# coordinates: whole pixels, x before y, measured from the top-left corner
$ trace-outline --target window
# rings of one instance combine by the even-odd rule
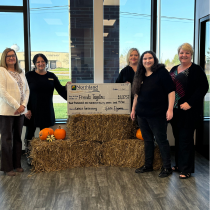
[[[43,53],[47,57],[48,61],[48,70],[54,73],[58,78],[63,86],[65,86],[66,82],[71,80],[70,64],[69,59],[69,52],[71,47],[70,43],[69,28],[69,1],[67,0],[54,1],[48,0],[30,0],[30,19],[31,41],[31,61],[36,53]],[[67,102],[54,90],[53,101],[56,119],[67,118]],[[32,70],[34,67],[32,63]]]
[[[150,50],[150,38],[151,16],[151,1],[138,0],[138,1],[134,0],[130,0],[128,1],[121,1],[120,6],[120,54],[119,52],[120,60],[120,70],[126,66],[127,65],[126,61],[126,57],[128,52],[130,48],[137,48],[140,52],[140,54],[144,52],[145,51]]]
[[[23,0],[9,0],[3,1],[3,0],[0,2],[0,5],[4,6],[2,5],[7,6],[23,6]],[[40,1],[38,0],[30,0],[33,1]]]
[[[0,53],[7,47],[16,46],[18,50],[17,52],[21,67],[29,70],[28,60],[32,60],[34,55],[38,53],[44,53],[49,61],[48,70],[56,74],[63,86],[68,81],[79,83],[94,83],[94,61],[93,30],[98,31],[93,26],[94,13],[93,0],[77,1],[79,0],[62,0],[58,1],[54,0],[8,0],[0,4],[1,18],[0,23],[8,32],[14,23],[13,31],[19,36],[14,36],[9,33],[0,33],[1,42]],[[140,53],[151,49],[151,17],[154,17],[154,10],[151,15],[151,1],[139,0],[103,0],[104,8],[104,49],[104,83],[108,83],[115,82],[120,70],[126,66],[126,56],[129,49],[135,47],[139,49]],[[158,16],[159,32],[157,52],[160,61],[166,64],[168,71],[173,66],[178,64],[177,48],[184,42],[188,42],[193,45],[194,27],[194,0],[170,0],[157,0],[160,4]],[[53,98],[56,118],[67,118],[66,107],[66,101],[58,95],[55,90]],[[26,15],[27,6],[23,6],[23,2],[26,3],[30,2],[30,32],[31,58],[28,59],[29,53],[24,51],[30,50],[27,44],[27,32],[23,26],[23,18],[27,19]],[[13,12],[9,12],[7,8],[11,8]],[[31,69],[34,69],[32,62]],[[4,12],[5,8],[8,12]],[[9,20],[11,24],[8,25]],[[26,44],[24,46],[24,39]]]
[[[19,62],[22,69],[25,69],[25,65],[24,48],[24,40],[23,21],[23,14],[21,13],[13,13],[9,12],[5,13],[3,12],[1,13],[0,14],[0,24],[4,32],[5,31],[10,32],[8,33],[2,33],[2,30],[0,33],[0,55],[1,57],[1,53],[6,49],[4,48],[11,48],[15,50],[16,51]],[[12,34],[11,32],[12,30]]]
[[[103,32],[104,40],[104,83],[111,83],[115,82],[117,75],[118,77],[119,71],[119,43],[120,45],[119,38],[119,20],[120,12],[119,1],[114,0],[110,1],[109,1],[104,0],[104,17],[103,21],[104,27],[104,34]]]
[[[93,47],[93,0],[80,1],[76,0],[70,0],[70,22],[71,30],[70,34],[71,42],[71,61],[72,81],[74,83],[93,83],[94,81]]]
[[[208,20],[205,24],[206,29],[205,34],[205,62],[204,69],[209,83],[210,85],[210,43],[209,39],[210,35],[210,20]],[[210,90],[209,90],[204,99],[204,117],[208,117],[209,119],[210,115],[210,102],[209,104],[210,98]]]
[[[128,0],[130,1],[122,0],[110,0],[112,1],[105,0],[104,3],[104,83],[108,83],[115,82],[120,70],[127,65],[126,58],[128,52],[130,48],[139,48],[140,53],[150,49],[150,31],[151,9],[151,1],[135,0]]]
[[[179,61],[177,51],[178,47],[185,42],[190,43],[193,47],[194,29],[194,0],[169,0],[171,1],[165,0],[161,0],[160,11],[161,16],[160,19],[160,34],[158,42],[160,47],[157,53],[159,57],[160,62],[165,63],[168,70],[170,70],[174,65],[178,65]]]

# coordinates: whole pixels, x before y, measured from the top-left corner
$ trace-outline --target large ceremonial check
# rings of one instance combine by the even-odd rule
[[[131,107],[131,87],[130,83],[107,83],[101,84],[85,83],[72,83],[67,86],[67,90],[68,92],[67,97],[68,105],[67,110],[68,108],[68,115],[81,114],[130,114]]]

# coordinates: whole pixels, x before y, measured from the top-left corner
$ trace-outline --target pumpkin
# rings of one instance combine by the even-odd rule
[[[144,140],[142,136],[141,130],[139,128],[136,133],[136,137],[141,140]]]
[[[63,128],[62,129],[60,125],[59,128],[54,131],[54,135],[56,139],[64,139],[66,136],[66,132]]]
[[[39,138],[42,140],[46,140],[47,136],[49,135],[53,135],[54,133],[53,129],[51,128],[46,128],[42,129],[39,133]]]

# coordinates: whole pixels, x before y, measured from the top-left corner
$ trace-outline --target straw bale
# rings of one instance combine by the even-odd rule
[[[81,167],[87,167],[91,166],[98,167],[99,165],[99,160],[101,149],[101,144],[91,141],[86,141],[80,142],[70,141],[69,139],[65,140],[59,140],[51,142],[50,143],[46,141],[42,141],[38,138],[34,138],[31,142],[31,152],[30,156],[32,159],[33,172],[46,172],[63,170],[68,168]]]
[[[122,141],[117,140],[113,140],[109,142],[103,143],[102,147],[101,162],[103,164],[107,166],[130,167],[128,168],[138,168],[144,165],[145,161],[144,143],[145,142],[137,139],[129,139],[127,140],[120,140]],[[158,170],[162,167],[162,162],[158,146],[155,146],[154,158],[153,167],[154,170]]]
[[[67,133],[70,140],[84,141],[88,140],[92,141],[105,142],[110,141],[114,139],[122,140],[125,139],[135,138],[135,134],[137,129],[136,126],[135,122],[131,121],[130,115],[107,114],[99,114],[83,115],[77,114],[79,115],[72,115],[69,119],[67,125]]]

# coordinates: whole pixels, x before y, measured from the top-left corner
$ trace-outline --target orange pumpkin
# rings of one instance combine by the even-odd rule
[[[53,135],[54,133],[53,129],[51,128],[46,128],[42,129],[39,133],[39,138],[42,140],[46,140],[47,136],[49,135]]]
[[[63,128],[62,129],[60,125],[59,128],[54,131],[54,135],[57,140],[60,139],[64,139],[66,136],[66,132]]]
[[[136,137],[141,140],[144,140],[142,136],[141,130],[139,128],[136,133]]]

